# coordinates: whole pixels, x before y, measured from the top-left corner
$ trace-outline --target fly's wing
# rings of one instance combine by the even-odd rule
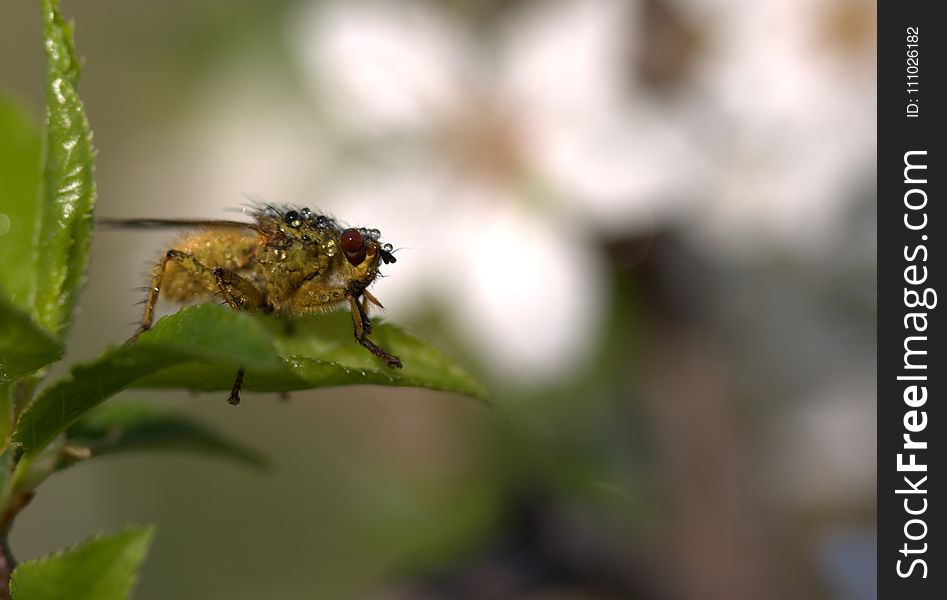
[[[186,228],[192,227],[205,228],[240,228],[260,231],[258,224],[243,222],[222,220],[178,219],[109,219],[97,219],[97,225],[113,228],[143,229]]]

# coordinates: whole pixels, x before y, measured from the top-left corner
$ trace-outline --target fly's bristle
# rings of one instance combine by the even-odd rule
[[[253,192],[244,192],[240,194],[240,195],[249,201],[249,205],[245,203],[240,206],[253,209],[257,209],[261,206],[265,206],[267,204],[265,198],[260,194]]]

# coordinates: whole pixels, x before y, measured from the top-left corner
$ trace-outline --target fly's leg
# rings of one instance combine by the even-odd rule
[[[167,251],[165,255],[156,267],[152,280],[141,323],[136,331],[126,343],[133,343],[141,334],[150,329],[153,323],[155,306],[159,297],[162,282],[168,262],[175,261],[186,271],[196,276],[206,275],[208,270],[194,257],[187,253],[172,249]]]
[[[399,358],[384,351],[366,337],[371,331],[371,324],[361,303],[353,296],[349,296],[348,299],[352,314],[354,326],[354,333],[356,341],[378,357],[386,361],[389,366],[393,368],[402,368],[402,363]]]
[[[240,403],[240,396],[239,394],[242,387],[245,370],[242,366],[237,371],[230,395],[228,398],[228,403],[235,406]]]
[[[234,310],[265,310],[266,306],[263,292],[252,282],[232,271],[216,266],[213,270],[213,277],[222,296],[229,306]]]
[[[360,315],[364,332],[364,336],[369,336],[372,332],[372,325],[369,317],[368,316],[368,309],[370,304],[373,304],[380,308],[384,309],[384,307],[376,297],[366,290],[363,289],[361,302],[359,304]]]
[[[151,284],[142,321],[138,329],[128,342],[133,342],[144,332],[152,327],[154,315],[154,309],[160,294],[162,281],[169,262],[174,261],[186,272],[192,276],[213,279],[226,302],[235,310],[259,309],[264,307],[263,293],[249,281],[231,271],[218,267],[210,270],[192,255],[181,251],[172,249],[167,251],[155,271]],[[232,404],[239,404],[239,393],[243,383],[244,371],[242,366],[238,371],[228,401]]]
[[[362,296],[361,309],[362,315],[368,325],[366,335],[371,333],[371,328],[370,321],[367,316],[369,304],[373,304],[379,308],[384,309],[384,307],[376,297],[366,290],[362,290]]]
[[[229,270],[218,267],[210,269],[197,260],[193,255],[177,250],[172,249],[167,251],[157,267],[153,276],[141,324],[129,341],[133,342],[144,332],[150,329],[153,323],[155,305],[159,297],[162,283],[168,263],[174,261],[184,270],[195,278],[203,277],[214,281],[227,302],[234,310],[251,310],[264,308],[263,293],[251,282]]]
[[[342,288],[329,288],[318,282],[312,281],[300,286],[288,304],[288,308],[297,313],[310,313],[330,310],[343,302],[348,301],[352,315],[354,327],[354,333],[356,341],[378,357],[383,359],[392,368],[402,368],[402,363],[399,358],[386,352],[373,343],[368,337],[371,333],[372,327],[366,311],[367,304],[372,303],[381,306],[377,299],[369,293],[362,291],[356,293],[348,291]],[[364,296],[363,302],[359,302],[359,296]]]
[[[255,285],[235,272],[219,267],[214,267],[213,274],[215,281],[221,294],[230,307],[234,310],[256,310],[265,308],[264,293]],[[238,405],[240,401],[240,393],[243,383],[245,370],[242,366],[237,372],[228,400],[231,405]]]

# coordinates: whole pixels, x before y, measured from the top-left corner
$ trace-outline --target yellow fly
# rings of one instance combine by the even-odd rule
[[[140,326],[130,341],[149,329],[153,322],[155,305],[159,296],[181,302],[220,295],[232,309],[294,316],[346,307],[352,312],[355,340],[393,368],[402,368],[399,358],[381,349],[368,338],[372,329],[367,313],[369,304],[383,306],[367,289],[378,276],[380,263],[395,263],[391,244],[381,243],[378,229],[343,228],[331,217],[303,208],[265,205],[249,212],[254,221],[148,219],[132,220],[102,220],[105,225],[140,228],[191,227],[197,229],[179,237],[164,254],[155,267]],[[242,367],[237,373],[228,402],[239,404],[244,372]]]

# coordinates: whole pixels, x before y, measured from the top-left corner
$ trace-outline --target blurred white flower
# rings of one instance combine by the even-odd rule
[[[478,36],[428,3],[361,0],[312,5],[295,21],[298,52],[314,97],[349,145],[363,143],[371,165],[352,171],[328,196],[340,215],[375,223],[392,243],[408,247],[388,280],[379,283],[379,295],[397,315],[404,315],[431,293],[447,301],[467,338],[506,381],[547,381],[567,376],[587,358],[601,323],[605,293],[604,261],[590,239],[598,231],[646,227],[681,208],[675,202],[700,183],[684,175],[695,168],[696,156],[660,109],[643,98],[630,103],[626,66],[634,49],[627,44],[636,25],[636,5],[618,0],[569,0],[530,3],[503,21],[499,29]]]
[[[822,256],[843,228],[853,200],[866,193],[867,184],[873,177],[876,144],[875,115],[874,3],[867,0],[760,0],[748,3],[719,0],[712,2],[677,2],[694,20],[712,25],[712,40],[702,58],[694,110],[706,114],[708,151],[716,157],[709,199],[694,216],[697,228],[711,249],[747,255],[768,247],[811,257]]]

